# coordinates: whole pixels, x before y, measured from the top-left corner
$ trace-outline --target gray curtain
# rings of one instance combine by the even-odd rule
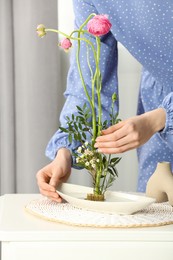
[[[0,193],[29,193],[38,192],[35,175],[38,169],[39,169],[49,162],[44,153],[48,141],[58,126],[58,122],[59,112],[62,106],[62,92],[59,75],[59,55],[57,45],[57,35],[51,34],[43,39],[39,39],[36,34],[36,28],[38,24],[42,23],[51,28],[57,27],[57,0],[0,0],[0,99]]]

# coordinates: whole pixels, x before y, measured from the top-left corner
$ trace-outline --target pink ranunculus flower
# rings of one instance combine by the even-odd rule
[[[101,36],[107,34],[109,32],[112,25],[109,20],[107,15],[96,15],[88,22],[87,27],[88,31],[95,36]]]
[[[71,48],[72,44],[70,40],[71,39],[65,38],[60,42],[59,46],[61,47],[66,51],[67,51]]]

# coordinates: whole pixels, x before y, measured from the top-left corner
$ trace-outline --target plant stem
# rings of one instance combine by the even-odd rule
[[[79,39],[78,42],[78,47],[76,55],[78,69],[82,84],[84,88],[85,93],[90,104],[92,113],[92,118],[93,134],[93,139],[95,140],[97,132],[96,131],[96,115],[94,106],[93,102],[90,97],[86,87],[82,72],[80,64],[80,60],[79,56],[80,52],[80,41]],[[80,32],[78,32],[78,36],[79,36],[78,38],[80,39]]]
[[[98,131],[97,135],[100,135],[101,127],[102,118],[100,117],[102,117],[102,113],[101,98],[101,75],[99,66],[100,60],[100,38],[98,37],[96,37],[97,47],[97,55],[96,72],[97,76],[96,81],[97,97],[98,101]]]
[[[91,18],[91,17],[97,15],[95,13],[91,13],[80,27],[80,30],[86,25]]]
[[[101,194],[100,183],[100,181],[102,172],[99,168],[99,171],[97,171],[96,176],[95,185],[94,190],[94,194],[100,195]]]
[[[45,32],[52,32],[62,35],[67,38],[73,40],[79,41],[83,41],[90,45],[93,51],[95,61],[97,60],[97,56],[94,46],[91,41],[87,40],[86,38],[74,37],[70,36],[75,32],[83,32],[79,30],[76,30],[74,31],[69,35],[61,31],[53,29],[45,29]]]

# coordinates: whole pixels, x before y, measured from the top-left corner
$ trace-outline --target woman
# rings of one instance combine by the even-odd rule
[[[88,0],[84,1],[80,0],[74,0],[75,23],[78,28],[91,13],[107,14],[112,24],[111,32],[101,38],[102,44],[101,70],[103,77],[103,90],[102,95],[103,115],[106,120],[110,105],[108,101],[114,91],[118,94],[117,65],[117,41],[121,42],[136,59],[142,64],[143,68],[139,96],[138,111],[138,115],[123,121],[118,124],[103,131],[102,136],[97,138],[96,146],[100,152],[118,154],[138,147],[139,170],[138,191],[145,191],[147,181],[155,169],[157,162],[162,161],[169,161],[173,163],[173,19],[172,14],[173,8],[173,4],[172,0],[168,0],[164,2],[161,0],[134,0],[130,1],[126,0]],[[71,151],[73,151],[80,145],[75,142],[69,144],[67,135],[58,130],[54,135],[47,146],[46,153],[49,158],[53,160],[50,164],[46,166],[37,173],[37,177],[38,185],[42,194],[56,201],[61,202],[61,199],[55,191],[56,187],[59,182],[66,181],[70,175],[72,162]],[[73,112],[77,104],[80,107],[85,101],[85,95],[78,77],[78,72],[74,54],[75,49],[74,47],[68,77],[67,88],[65,93],[66,101],[61,113],[60,120],[61,124],[65,125],[65,117]],[[81,56],[82,67],[87,68],[87,61]],[[86,69],[85,76],[89,75]]]

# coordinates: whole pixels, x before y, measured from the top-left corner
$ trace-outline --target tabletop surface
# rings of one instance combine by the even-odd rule
[[[41,194],[8,194],[0,197],[0,241],[65,241],[69,241],[73,240],[77,241],[82,240],[89,241],[93,240],[102,241],[159,241],[169,241],[173,242],[173,225],[169,225],[157,227],[137,228],[100,228],[78,227],[70,225],[66,225],[45,220],[28,213],[25,209],[25,207],[30,201],[41,198]]]

